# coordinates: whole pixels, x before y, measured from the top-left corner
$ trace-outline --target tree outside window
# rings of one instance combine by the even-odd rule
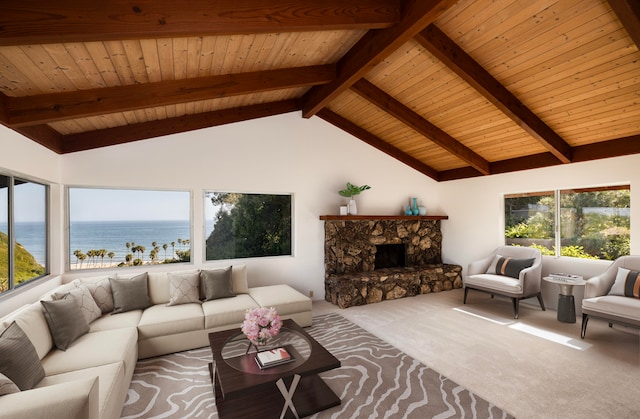
[[[205,197],[205,213],[207,217],[206,223],[206,260],[217,260],[241,258],[292,255],[292,195],[264,194],[252,194],[221,192],[206,192]]]
[[[539,248],[543,254],[561,256],[613,260],[620,256],[630,254],[630,185],[621,185],[601,188],[588,188],[509,195],[505,196],[505,240],[507,244],[530,246]]]

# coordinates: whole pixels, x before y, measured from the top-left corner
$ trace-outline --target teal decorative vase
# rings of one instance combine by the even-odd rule
[[[412,209],[412,213],[414,216],[419,214],[419,211],[417,203],[417,198],[413,197],[415,198],[412,198],[413,202]]]

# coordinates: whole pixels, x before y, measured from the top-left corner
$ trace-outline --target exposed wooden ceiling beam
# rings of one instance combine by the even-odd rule
[[[56,131],[46,125],[38,125],[31,127],[26,127],[22,129],[17,129],[10,127],[8,127],[37,143],[57,153],[62,153],[61,142],[61,135]],[[4,122],[8,119],[7,115],[7,111],[8,107],[7,104],[10,98],[0,91],[0,123],[9,126]]]
[[[298,0],[294,1],[278,0],[180,0],[142,0],[138,1],[118,0],[91,2],[81,2],[74,0],[30,0],[25,2],[17,1],[4,1],[0,7],[0,45],[24,45],[69,42],[98,41],[112,40],[233,34],[348,29],[369,29],[386,28],[398,23],[401,16],[401,0]]]
[[[595,160],[605,158],[618,157],[627,155],[638,154],[640,153],[640,134],[611,140],[574,147],[574,161],[578,162]]]
[[[570,145],[528,108],[485,69],[434,25],[432,24],[416,36],[416,40],[432,54],[485,97],[493,104],[544,146],[563,163],[569,163],[572,159],[572,151]]]
[[[286,113],[300,110],[301,106],[298,100],[282,101],[222,110],[136,124],[87,132],[76,134],[67,135],[62,138],[62,153],[68,153],[127,143],[150,138],[180,133],[193,130],[216,126]]]
[[[640,51],[640,2],[637,0],[607,0],[610,6],[636,45],[636,46]]]
[[[574,162],[583,162],[606,158],[610,158],[636,154],[640,154],[640,135],[631,136],[579,146],[573,148]],[[548,167],[560,164],[551,152],[537,154],[516,158],[493,162],[491,164],[491,170],[492,174],[496,174]],[[475,177],[479,176],[472,167],[467,167],[439,172],[439,181],[447,181]]]
[[[338,63],[338,74],[336,80],[331,83],[321,87],[317,86],[311,89],[303,99],[303,117],[308,118],[312,116],[365,75],[370,70],[401,46],[416,35],[420,31],[435,20],[450,7],[454,5],[459,0],[408,0],[403,2],[405,6],[402,20],[399,24],[388,29],[369,31]]]
[[[352,86],[352,90],[367,100],[371,102],[408,126],[412,128],[439,146],[451,153],[471,166],[482,174],[486,175],[491,174],[489,162],[439,128],[432,124],[421,116],[371,83],[363,78]]]
[[[335,77],[335,67],[331,65],[306,67],[224,75],[123,86],[21,97],[8,97],[6,103],[6,124],[13,127],[36,125],[62,120],[149,108],[160,106],[260,92],[328,83]]]
[[[396,159],[421,173],[426,175],[437,181],[439,180],[438,173],[436,170],[404,152],[384,141],[378,137],[341,116],[325,108],[319,111],[316,115],[326,121],[377,149]]]

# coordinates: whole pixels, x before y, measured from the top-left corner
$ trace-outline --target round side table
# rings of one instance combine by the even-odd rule
[[[565,279],[550,277],[544,277],[543,279],[548,282],[558,284],[560,288],[560,293],[558,297],[557,320],[561,322],[570,323],[576,323],[575,302],[573,294],[573,286],[584,286],[587,282],[583,279]]]

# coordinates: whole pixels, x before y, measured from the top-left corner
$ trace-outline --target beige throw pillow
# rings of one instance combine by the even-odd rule
[[[89,290],[94,300],[100,309],[103,314],[106,313],[112,312],[114,308],[113,298],[111,286],[108,277],[105,277],[95,282],[83,282]]]
[[[199,302],[199,273],[197,272],[169,273],[167,275],[169,280],[170,296],[170,300],[167,305],[168,306]]]
[[[88,324],[101,316],[102,312],[94,300],[88,287],[81,283],[76,283],[74,288],[64,293],[57,292],[52,295],[54,300],[59,300],[63,298],[67,295],[71,296],[80,309],[85,319]]]

